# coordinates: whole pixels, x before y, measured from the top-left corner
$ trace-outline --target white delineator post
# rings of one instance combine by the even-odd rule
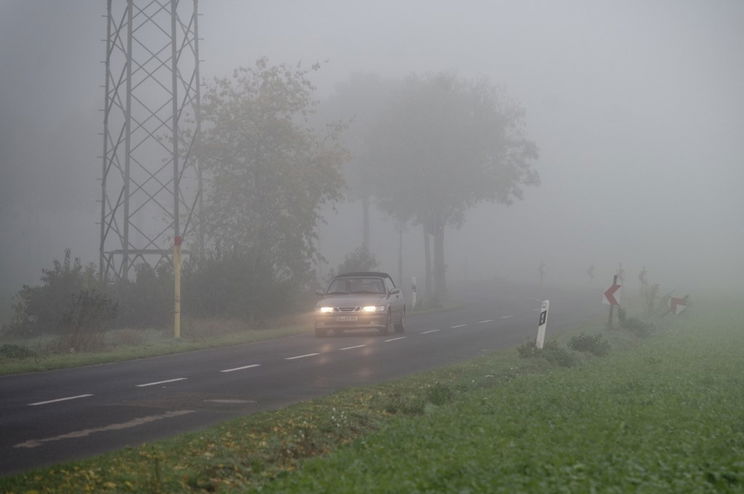
[[[540,316],[539,318],[538,329],[536,340],[536,348],[541,349],[543,348],[544,344],[547,322],[548,314],[550,305],[548,300],[544,300],[541,305]]]

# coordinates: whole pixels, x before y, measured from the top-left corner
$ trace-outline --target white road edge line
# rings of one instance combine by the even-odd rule
[[[467,324],[457,324],[459,325],[454,325],[450,327],[453,329],[455,329],[467,326]]]
[[[357,345],[341,348],[340,349],[341,351],[345,351],[349,350],[354,349],[365,347],[368,345],[364,344],[359,344],[361,345]]]
[[[95,396],[92,394],[83,394],[74,396],[66,397],[50,400],[32,403],[29,403],[28,406],[36,406],[49,404],[66,401],[77,399],[90,397]]]
[[[477,322],[480,324],[484,324],[489,323],[494,321],[491,319],[487,319],[489,320],[484,320]]]
[[[221,373],[227,373],[248,369],[258,367],[261,365],[259,364],[249,364],[251,365],[247,365],[239,367],[228,369],[220,370]]]
[[[188,379],[184,377],[181,378],[177,378],[166,380],[160,381],[141,384],[136,385],[136,387],[146,387],[175,382],[186,380]]]
[[[285,357],[285,360],[291,360],[304,358],[313,357],[319,355],[319,353],[309,353],[311,354],[307,354],[289,357]]]
[[[421,332],[420,334],[429,334],[441,331],[440,329],[431,329],[433,330],[429,330]]]
[[[406,336],[402,336],[400,337],[393,338],[385,340],[383,341],[385,342],[391,342],[404,339],[406,338]]]

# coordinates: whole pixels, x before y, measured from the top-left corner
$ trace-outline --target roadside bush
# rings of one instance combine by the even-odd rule
[[[149,264],[141,263],[135,266],[135,276],[134,281],[126,280],[110,287],[109,291],[117,301],[119,309],[115,323],[116,327],[123,328],[137,328],[162,327],[169,324],[172,316],[173,292],[174,283],[172,269],[168,263],[162,263],[153,268]]]
[[[566,367],[573,367],[577,362],[576,357],[568,350],[562,347],[554,340],[547,340],[542,349],[538,349],[534,341],[528,341],[518,347],[517,350],[521,358],[533,358],[537,357],[542,358],[555,365]]]
[[[583,333],[572,337],[568,343],[568,347],[576,351],[586,353],[590,353],[597,356],[604,356],[608,354],[610,350],[610,343],[604,339],[602,334],[588,335]]]
[[[629,331],[639,337],[648,337],[655,329],[654,325],[650,323],[647,323],[635,317],[627,317],[625,309],[619,307],[618,314],[618,319],[621,327]]]
[[[248,321],[259,325],[268,318],[277,315],[283,315],[299,310],[305,302],[304,296],[306,292],[310,292],[309,285],[310,276],[302,275],[295,277],[290,273],[279,273],[261,257],[244,253],[216,254],[192,260],[184,268],[182,295],[184,306],[190,315],[201,317],[232,317]]]
[[[390,414],[417,415],[421,415],[424,413],[426,405],[426,400],[421,396],[416,393],[393,393],[388,395],[382,407],[384,411]]]
[[[105,325],[115,317],[117,310],[117,306],[107,294],[94,290],[82,290],[77,294],[72,303],[67,308],[62,318],[63,335],[61,341],[63,347],[72,351],[88,351],[100,349],[104,346]]]
[[[172,266],[166,261],[153,268],[145,263],[136,265],[134,279],[106,285],[100,282],[94,265],[85,266],[66,249],[63,261],[54,260],[51,269],[42,269],[41,286],[23,286],[14,299],[10,322],[0,328],[8,336],[30,338],[47,335],[64,337],[58,340],[64,350],[94,347],[103,344],[102,339],[93,336],[86,325],[91,324],[78,318],[97,318],[114,328],[144,329],[168,327],[172,322],[174,280]],[[184,263],[182,283],[182,308],[184,316],[225,319],[239,319],[259,327],[276,315],[286,315],[299,312],[312,305],[315,275],[307,269],[298,269],[297,273],[280,271],[261,256],[244,252],[225,256],[218,253]]]
[[[438,382],[427,388],[426,395],[426,400],[430,403],[439,406],[443,405],[449,402],[453,399],[454,393],[450,387],[444,384]]]
[[[63,262],[54,259],[52,269],[42,269],[41,286],[32,286],[24,285],[15,297],[12,312],[11,322],[2,328],[4,332],[13,336],[30,337],[38,336],[45,333],[58,334],[63,331],[61,326],[62,320],[80,290],[99,287],[96,278],[95,269],[91,264],[84,268],[80,262],[79,258],[72,258],[70,249],[66,249]]]
[[[517,352],[521,358],[529,358],[538,356],[539,351],[534,341],[533,340],[529,340],[517,347]]]
[[[12,344],[3,344],[0,348],[0,357],[6,358],[17,359],[22,359],[35,357],[38,355],[33,351],[24,346]]]

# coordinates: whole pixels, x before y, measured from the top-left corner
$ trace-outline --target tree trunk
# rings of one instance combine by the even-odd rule
[[[439,221],[434,225],[434,295],[436,304],[442,304],[445,299],[447,290],[446,287],[446,269],[444,251],[444,234],[445,226],[443,222]]]
[[[369,253],[370,251],[369,241],[370,239],[370,232],[369,209],[369,196],[365,194],[362,198],[362,213],[363,237],[362,244],[365,250]]]
[[[427,303],[431,301],[432,295],[431,265],[431,257],[429,235],[426,223],[422,225],[424,241],[425,270],[424,283],[424,289],[425,299]]]
[[[403,258],[402,260],[403,252],[403,225],[400,223],[398,231],[399,235],[398,256],[398,286],[402,288],[403,284]]]

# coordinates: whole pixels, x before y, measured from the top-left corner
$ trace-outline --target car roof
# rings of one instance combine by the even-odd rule
[[[334,278],[347,277],[357,277],[362,276],[377,277],[392,278],[388,273],[382,272],[350,272],[348,273],[343,273],[336,276]]]

